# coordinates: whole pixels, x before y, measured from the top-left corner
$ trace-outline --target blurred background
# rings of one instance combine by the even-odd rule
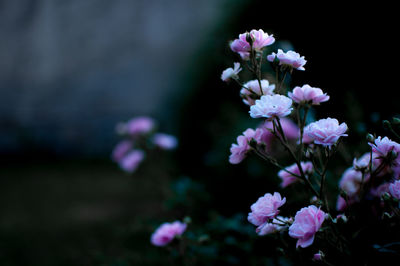
[[[390,65],[399,58],[395,53],[398,42],[395,16],[390,5],[341,6],[328,3],[312,6],[290,5],[275,1],[206,0],[202,1],[169,0],[100,1],[88,0],[53,1],[49,0],[0,0],[0,265],[163,265],[163,256],[148,243],[151,232],[159,223],[189,215],[203,219],[191,203],[176,214],[164,203],[174,192],[170,184],[185,175],[203,185],[210,197],[207,204],[225,216],[248,212],[249,205],[270,185],[269,181],[261,181],[256,177],[268,175],[263,168],[251,160],[240,166],[228,165],[229,146],[243,130],[256,124],[248,118],[247,109],[241,102],[237,86],[220,81],[220,73],[239,59],[228,47],[229,41],[235,39],[239,33],[260,28],[282,41],[274,47],[291,47],[307,59],[306,72],[293,74],[292,85],[308,84],[321,88],[331,96],[331,100],[319,109],[318,118],[329,116],[348,123],[351,136],[349,140],[367,150],[363,143],[366,132],[382,133],[380,119],[388,119],[399,112],[394,80],[397,68]],[[157,166],[147,161],[132,177],[124,173],[110,159],[111,152],[118,139],[114,129],[117,123],[141,115],[151,116],[159,122],[160,130],[178,136],[180,145],[177,151],[158,160]],[[231,198],[242,194],[245,200],[232,204]]]

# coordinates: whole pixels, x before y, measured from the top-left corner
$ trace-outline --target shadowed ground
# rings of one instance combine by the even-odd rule
[[[129,176],[123,173],[113,163],[101,161],[69,161],[50,163],[33,163],[22,166],[15,164],[2,168],[0,182],[0,265],[94,265],[124,265],[138,262],[142,265],[159,263],[155,254],[160,251],[150,246],[149,239],[151,232],[157,224],[148,222],[157,220],[166,215],[162,201],[168,192],[168,177],[162,167],[150,169],[145,163],[135,176]]]

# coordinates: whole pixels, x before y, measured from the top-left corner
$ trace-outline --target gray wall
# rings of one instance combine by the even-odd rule
[[[170,97],[179,93],[180,81],[186,70],[192,63],[191,58],[200,48],[218,22],[224,11],[224,0],[187,1],[183,0],[112,0],[108,1],[84,0],[59,1],[51,0],[7,0],[0,3],[0,153],[19,152],[29,149],[41,149],[62,154],[105,154],[115,142],[114,126],[117,121],[124,120],[136,115],[150,115],[162,120],[168,118],[168,123],[161,121],[163,125],[177,123],[171,115]]]

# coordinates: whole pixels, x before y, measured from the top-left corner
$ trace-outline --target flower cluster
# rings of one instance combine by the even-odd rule
[[[276,192],[274,194],[266,193],[264,196],[259,198],[251,207],[251,211],[248,215],[248,221],[257,227],[256,232],[260,235],[265,235],[274,232],[279,230],[277,229],[283,229],[285,224],[284,225],[280,224],[284,219],[280,222],[276,219],[275,223],[273,220],[279,213],[279,208],[286,203],[286,199],[281,197],[280,193]]]
[[[309,248],[309,260],[330,265],[341,265],[353,257],[352,248],[359,247],[387,252],[395,242],[380,246],[374,242],[363,240],[369,238],[368,228],[378,228],[383,220],[385,225],[380,231],[398,229],[400,213],[400,144],[386,137],[368,136],[368,152],[354,159],[350,168],[338,166],[343,161],[350,161],[354,154],[348,155],[352,145],[339,146],[348,134],[348,125],[344,122],[340,123],[336,118],[314,119],[316,110],[321,104],[330,100],[330,96],[320,88],[305,85],[291,87],[286,78],[296,70],[305,71],[306,59],[297,52],[280,50],[264,55],[269,46],[275,42],[275,38],[262,30],[252,30],[239,35],[239,38],[230,43],[231,50],[240,55],[246,69],[242,70],[240,62],[235,62],[233,67],[223,71],[221,77],[223,81],[234,80],[239,87],[242,100],[248,110],[249,121],[260,123],[257,127],[246,129],[231,146],[229,160],[230,164],[239,164],[248,156],[255,155],[279,170],[277,174],[280,180],[280,188],[287,193],[285,198],[278,192],[266,193],[250,206],[247,221],[256,227],[255,231],[258,236],[276,237],[285,249]],[[119,126],[119,132],[131,136],[119,144],[114,151],[113,157],[124,168],[131,169],[142,160],[145,154],[139,147],[141,137],[151,135],[152,144],[167,150],[176,146],[176,140],[172,137],[161,133],[153,134],[153,121],[140,118],[131,125],[129,123]],[[186,230],[188,224],[177,221],[163,224],[151,235],[151,244],[158,246],[165,246],[181,236]],[[263,76],[262,69],[263,58],[271,64],[275,74]],[[241,80],[240,75],[247,76],[243,72],[249,70],[250,80]],[[332,160],[336,153],[343,155],[344,160]],[[287,157],[283,157],[279,152],[286,152]],[[365,221],[366,217],[371,217],[371,221]],[[332,208],[336,199],[336,209]],[[399,134],[393,134],[400,139]]]
[[[174,136],[162,133],[155,133],[156,125],[155,121],[151,118],[147,117],[138,117],[130,120],[125,123],[119,123],[116,129],[119,134],[123,136],[123,139],[115,147],[111,156],[114,161],[119,164],[120,168],[129,173],[134,173],[146,156],[146,150],[157,148],[164,150],[171,150],[176,148],[178,144],[177,140]]]
[[[258,78],[242,83],[238,74],[234,75],[236,81],[241,87],[240,93],[244,103],[250,107],[249,113],[250,117],[264,119],[263,123],[256,129],[247,129],[231,147],[230,163],[237,164],[247,157],[251,151],[265,160],[282,169],[277,173],[281,180],[281,187],[284,188],[295,182],[300,181],[313,192],[319,206],[312,205],[299,210],[294,218],[278,216],[280,207],[287,201],[277,192],[273,194],[268,193],[258,199],[251,207],[251,211],[248,216],[248,221],[257,227],[256,232],[260,235],[265,235],[280,231],[288,230],[290,237],[297,239],[297,246],[305,248],[311,245],[314,241],[315,236],[328,215],[322,208],[328,209],[324,195],[323,185],[325,181],[327,169],[315,164],[315,156],[323,151],[329,155],[325,158],[328,162],[330,157],[336,150],[339,139],[347,136],[348,127],[345,123],[339,124],[338,120],[331,118],[323,119],[310,123],[306,127],[307,115],[309,109],[329,100],[329,96],[320,89],[309,85],[297,86],[285,94],[285,76],[295,70],[305,71],[304,66],[307,62],[304,57],[293,51],[284,52],[280,49],[275,53],[268,55],[267,59],[274,67],[278,79],[271,82],[261,77],[260,58],[267,42],[259,41],[266,38],[270,35],[251,35],[255,32],[240,34],[238,39],[231,43],[232,50],[239,53],[243,59],[251,61],[249,69]],[[282,167],[277,160],[273,158],[273,152],[270,148],[272,141],[281,144],[289,153],[295,162],[287,167]],[[360,179],[358,174],[354,176],[347,173],[341,184],[341,188],[355,194]],[[319,182],[320,190],[315,189],[314,172],[321,179]],[[291,140],[297,140],[297,150],[293,151]],[[322,260],[322,252],[315,254],[315,259]],[[294,113],[298,114],[293,118],[297,120],[297,125],[289,118]],[[222,73],[234,73],[229,68]],[[357,162],[361,168],[363,161]]]
[[[293,51],[283,52],[283,50],[279,49],[278,48],[278,53],[273,53],[267,56],[267,60],[271,62],[275,62],[277,61],[280,65],[287,66],[291,68],[304,71],[305,70],[304,65],[305,65],[307,61],[305,60],[304,56],[300,56],[300,54]]]
[[[270,45],[274,43],[275,39],[273,35],[269,35],[260,29],[261,30],[253,30],[249,33],[247,32],[239,35],[239,38],[234,40],[230,45],[232,51],[236,52],[240,55],[242,59],[247,60],[249,59],[250,55],[253,50],[259,52],[265,47]]]
[[[353,166],[344,172],[339,182],[339,187],[343,194],[338,196],[336,207],[338,211],[343,211],[349,206],[360,202],[365,196],[379,198],[385,194],[383,193],[389,193],[393,198],[398,199],[398,182],[400,170],[399,168],[400,162],[398,154],[400,150],[400,144],[391,140],[387,137],[378,137],[373,142],[368,144],[371,146],[371,152],[366,153],[359,158],[353,160]]]

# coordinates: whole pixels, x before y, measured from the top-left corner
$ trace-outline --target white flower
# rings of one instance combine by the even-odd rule
[[[241,95],[245,104],[250,106],[255,104],[255,100],[262,96],[263,95],[273,95],[273,92],[275,88],[275,84],[269,84],[268,80],[261,80],[261,83],[262,91],[261,93],[260,85],[258,81],[259,80],[252,80],[242,85],[246,88],[242,88],[240,92]],[[250,89],[253,93],[249,92]]]
[[[227,81],[228,81],[232,78],[236,79],[237,77],[238,79],[238,73],[243,69],[241,68],[240,67],[240,63],[236,62],[234,64],[234,68],[228,68],[222,72],[221,79],[226,82]]]
[[[292,107],[292,100],[286,96],[275,94],[277,95],[265,95],[260,98],[260,100],[256,100],[255,105],[251,106],[249,113],[252,118],[258,118],[263,117],[267,118],[280,117],[284,117],[290,114],[293,109]]]

